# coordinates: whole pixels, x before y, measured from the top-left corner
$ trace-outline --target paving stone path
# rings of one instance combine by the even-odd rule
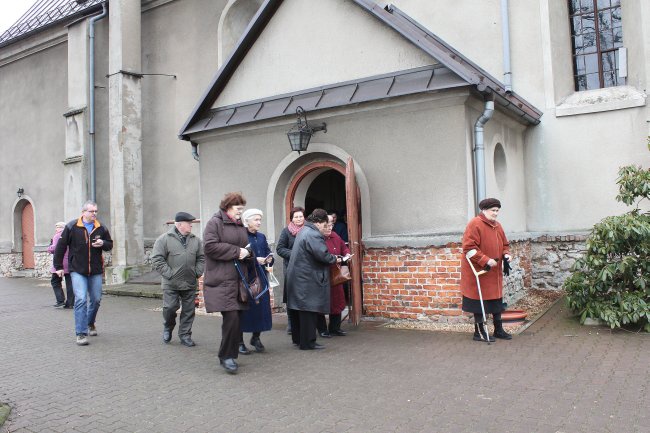
[[[472,341],[468,334],[387,329],[367,321],[346,336],[323,341],[327,350],[303,352],[293,347],[278,317],[272,331],[261,334],[268,353],[240,357],[240,375],[227,375],[216,362],[221,322],[219,317],[197,316],[193,336],[198,345],[190,349],[179,344],[176,334],[170,345],[161,344],[160,300],[104,296],[97,324],[99,336],[91,338],[89,347],[75,346],[72,311],[52,309],[54,297],[46,280],[0,278],[0,402],[8,402],[14,409],[0,432],[489,432],[650,432],[649,406],[650,384],[650,336],[581,326],[570,319],[561,302],[526,331],[509,342],[498,341],[490,346]]]

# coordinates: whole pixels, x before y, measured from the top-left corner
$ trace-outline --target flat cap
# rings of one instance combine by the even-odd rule
[[[196,218],[190,214],[186,212],[178,212],[175,216],[175,222],[180,222],[187,221],[191,222],[195,220]]]

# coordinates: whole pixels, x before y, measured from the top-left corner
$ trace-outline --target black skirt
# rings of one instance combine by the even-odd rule
[[[491,314],[504,312],[505,308],[502,297],[498,299],[486,300],[483,301],[486,314]],[[462,303],[462,310],[465,312],[480,314],[482,313],[480,300],[471,299],[463,296]]]

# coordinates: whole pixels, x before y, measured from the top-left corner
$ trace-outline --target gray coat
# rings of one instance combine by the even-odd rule
[[[224,211],[219,211],[207,222],[204,232],[204,246],[206,258],[206,263],[204,277],[204,301],[207,312],[215,312],[244,310],[248,309],[248,304],[238,301],[238,294],[240,277],[234,265],[234,260],[238,259],[241,248],[245,247],[249,242],[246,228],[232,221]]]
[[[330,311],[330,288],[329,265],[336,263],[336,257],[329,252],[323,236],[314,224],[307,222],[304,227],[298,234],[292,249],[287,272],[287,305],[289,309],[317,312],[328,315]]]
[[[180,236],[175,227],[172,227],[168,232],[161,235],[155,242],[151,257],[152,267],[162,275],[162,286],[163,290],[195,290],[197,286],[197,278],[203,274],[205,261],[205,257],[202,244],[200,238],[191,233],[187,236],[186,243],[184,247]]]

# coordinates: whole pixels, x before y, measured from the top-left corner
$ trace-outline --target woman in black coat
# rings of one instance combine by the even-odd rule
[[[316,208],[308,218],[304,228],[296,237],[286,275],[287,305],[293,328],[292,337],[293,343],[299,346],[301,350],[321,349],[325,347],[316,342],[316,328],[318,314],[329,314],[330,308],[330,293],[329,266],[340,261],[340,257],[331,254],[328,250],[323,233],[328,223],[328,216],[325,210]]]
[[[287,304],[287,294],[286,283],[287,269],[291,255],[291,252],[297,235],[303,228],[305,223],[304,208],[300,207],[293,207],[290,212],[290,224],[282,230],[277,244],[276,251],[279,256],[283,258],[283,271],[284,278],[283,303]],[[288,314],[288,322],[287,333],[291,335],[291,318]]]

